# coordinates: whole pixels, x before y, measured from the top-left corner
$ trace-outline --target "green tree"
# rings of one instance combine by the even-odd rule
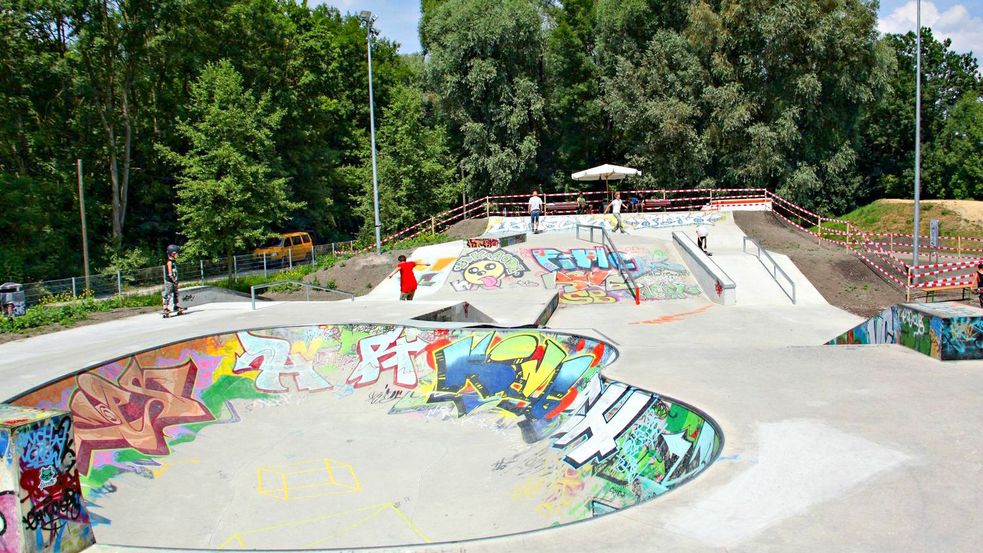
[[[861,109],[874,98],[881,82],[876,47],[876,14],[872,6],[858,0],[839,0],[821,3],[805,0],[776,3],[757,1],[738,4],[697,0],[690,4],[682,30],[665,29],[658,32],[639,57],[619,54],[613,75],[605,79],[609,110],[617,128],[624,129],[631,161],[647,172],[656,182],[675,185],[726,186],[750,184],[776,189],[808,207],[826,212],[839,212],[852,206],[860,181],[856,165]]]
[[[226,257],[230,281],[232,276],[232,257],[234,253],[253,246],[273,235],[272,226],[287,219],[290,209],[300,208],[300,204],[290,201],[287,195],[288,179],[275,176],[272,168],[280,165],[274,154],[273,137],[279,126],[283,112],[271,109],[269,93],[256,98],[252,91],[243,87],[242,78],[227,60],[207,65],[191,88],[188,120],[178,122],[177,130],[188,146],[184,154],[161,146],[160,153],[180,168],[177,189],[177,209],[181,233],[188,239],[187,248],[191,254]]]
[[[884,197],[910,197],[913,191],[914,171],[915,101],[915,34],[911,32],[903,35],[888,35],[881,39],[878,46],[884,53],[885,72],[888,76],[887,85],[881,94],[866,108],[861,126],[863,139],[860,169],[866,181],[862,196],[864,201]],[[924,28],[922,34],[922,144],[926,152],[947,123],[948,114],[965,94],[972,92],[983,97],[983,82],[978,71],[978,65],[972,54],[961,54],[951,51],[951,40],[937,41],[930,28]],[[929,194],[950,197],[945,187],[925,188]],[[930,162],[923,160],[923,169],[930,173]]]
[[[971,199],[983,199],[983,99],[978,93],[968,92],[950,109],[943,126],[926,150],[924,165],[925,188],[928,195],[940,198]]]
[[[429,37],[428,86],[437,95],[441,107],[461,145],[462,166],[470,194],[495,193],[517,190],[519,184],[535,174],[536,162],[544,120],[544,101],[541,89],[541,65],[543,38],[543,15],[540,4],[532,0],[449,0],[435,8],[425,24],[424,34]]]
[[[393,103],[383,111],[377,137],[378,157],[378,176],[382,232],[387,233],[407,227],[425,218],[448,208],[460,194],[460,184],[455,180],[456,168],[448,149],[446,131],[439,125],[432,126],[426,121],[422,90],[407,84],[394,90]],[[351,177],[359,183],[361,192],[355,203],[355,212],[364,222],[360,236],[366,239],[372,238],[374,232],[373,191],[370,152],[367,146],[363,164],[351,173]]]

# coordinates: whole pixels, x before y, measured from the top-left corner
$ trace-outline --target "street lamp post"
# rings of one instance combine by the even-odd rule
[[[374,111],[373,83],[372,72],[372,50],[371,43],[374,32],[373,25],[376,18],[370,11],[361,11],[360,17],[367,27],[368,76],[369,88],[370,112],[371,152],[372,166],[373,190],[375,236],[376,248],[377,254],[381,254],[381,228],[379,202],[377,168]]]
[[[912,266],[918,266],[919,250],[920,206],[920,142],[921,96],[920,92],[921,76],[921,35],[920,8],[921,0],[916,0],[916,105],[915,154],[914,201],[913,259]]]

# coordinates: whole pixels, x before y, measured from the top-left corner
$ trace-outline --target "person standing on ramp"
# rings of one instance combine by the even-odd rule
[[[164,266],[164,286],[162,295],[163,303],[163,317],[167,318],[171,316],[183,314],[187,309],[179,307],[178,267],[176,261],[180,248],[176,245],[171,244],[166,248],[166,258]]]
[[[621,216],[621,210],[624,202],[621,199],[620,192],[616,192],[614,198],[605,208],[604,213],[606,213],[610,210],[614,216],[616,223],[615,227],[612,230],[612,232],[620,230],[621,233],[627,233],[625,232]]]
[[[543,200],[539,197],[538,192],[539,191],[533,190],[532,195],[529,199],[528,204],[528,211],[530,215],[532,233],[535,234],[539,232],[539,221],[543,205]]]
[[[407,261],[406,255],[398,255],[397,269],[390,274],[390,278],[398,272],[400,275],[400,301],[413,301],[418,285],[414,272],[416,266],[427,266],[428,264],[416,261]]]

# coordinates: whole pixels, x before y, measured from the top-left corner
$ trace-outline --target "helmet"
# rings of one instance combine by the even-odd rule
[[[180,251],[180,247],[176,245],[172,244],[168,246],[167,245],[166,252],[169,257],[172,254],[181,252]]]

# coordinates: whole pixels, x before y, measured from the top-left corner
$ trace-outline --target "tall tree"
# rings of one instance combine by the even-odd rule
[[[876,15],[872,6],[858,0],[837,0],[821,3],[805,0],[776,3],[761,0],[737,4],[696,0],[689,5],[685,27],[679,32],[669,29],[658,32],[641,57],[619,56],[615,74],[604,81],[614,124],[625,129],[633,161],[663,183],[709,186],[752,184],[778,189],[807,206],[830,213],[850,208],[860,183],[856,165],[861,109],[875,97],[881,79],[876,50]]]
[[[929,196],[940,198],[971,199],[983,199],[983,97],[978,93],[970,91],[966,93],[948,112],[943,126],[926,149],[925,164],[925,189]]]
[[[544,101],[541,90],[541,63],[543,39],[543,16],[540,4],[532,0],[449,0],[436,8],[425,26],[425,34],[430,37],[430,58],[427,66],[429,87],[439,97],[441,107],[461,140],[463,157],[461,164],[471,194],[498,193],[518,189],[517,185],[535,173],[535,163],[544,122]]]
[[[212,256],[225,255],[231,280],[233,253],[253,246],[273,235],[272,226],[288,218],[290,210],[299,208],[300,204],[290,201],[287,194],[288,179],[274,175],[273,168],[280,166],[274,151],[273,137],[279,127],[283,112],[271,108],[269,93],[264,93],[258,100],[252,91],[243,87],[242,78],[227,60],[207,65],[191,90],[189,120],[178,122],[178,133],[186,141],[187,149],[183,154],[161,146],[160,153],[181,169],[177,189],[177,210],[182,234],[188,238],[187,247],[191,253]]]
[[[392,232],[409,226],[427,217],[448,208],[460,195],[460,185],[456,178],[456,168],[448,149],[446,133],[442,126],[427,121],[422,90],[411,85],[403,85],[394,90],[393,103],[383,111],[378,136],[378,173],[381,222],[383,232]],[[356,199],[354,211],[365,222],[360,233],[363,238],[371,237],[374,229],[372,170],[369,153],[367,150],[362,165],[351,173],[351,177],[359,183],[361,193]]]
[[[861,199],[869,200],[884,196],[897,197],[910,197],[913,191],[914,171],[915,99],[915,56],[916,38],[914,32],[901,35],[887,35],[880,40],[879,46],[885,54],[884,63],[889,76],[884,91],[866,109],[862,125],[863,147],[860,166],[866,182]],[[983,98],[983,83],[973,54],[960,54],[951,50],[951,40],[936,41],[930,28],[924,28],[922,34],[922,143],[927,149],[944,128],[949,113],[967,92]],[[940,194],[945,197],[944,187],[925,189],[929,195]],[[926,159],[923,166],[927,172],[931,172],[931,162]]]

